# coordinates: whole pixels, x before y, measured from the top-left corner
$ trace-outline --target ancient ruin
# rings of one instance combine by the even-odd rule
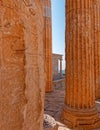
[[[66,0],[66,24],[67,22],[66,29],[66,89],[65,106],[63,110],[62,117],[63,121],[70,127],[73,128],[77,127],[80,128],[92,129],[100,126],[100,118],[97,111],[95,107],[95,92],[94,67],[94,24],[94,8],[95,4],[94,0],[89,0],[83,1],[79,0],[75,0],[74,4],[72,4],[70,0]],[[99,10],[95,8],[95,12]],[[98,41],[97,44],[99,44]]]
[[[54,73],[52,63],[52,29],[51,0],[0,0],[0,130],[44,130],[43,126],[44,118],[44,113],[49,111],[49,106],[52,112],[52,116],[53,124],[54,128],[44,129],[48,130],[100,130],[100,113],[97,111],[100,110],[100,100],[96,101],[96,99],[100,98],[100,31],[100,0],[66,0],[66,43],[66,71],[65,84],[55,85],[52,74],[58,72],[58,68]],[[60,77],[62,77],[62,57],[63,56],[59,55],[60,71]],[[50,117],[49,113],[47,113],[46,117]],[[44,108],[44,101],[47,103]],[[65,98],[65,103],[61,101]],[[59,118],[59,122],[54,121]],[[53,65],[57,63],[58,64],[57,60]],[[45,93],[45,91],[52,93]],[[63,126],[60,126],[62,122]],[[52,104],[54,105],[52,109]]]
[[[62,59],[63,61],[62,56],[61,54],[53,54],[52,59],[53,59],[52,62],[52,67],[53,65],[52,72],[53,78],[54,80],[62,78]]]
[[[30,0],[0,0],[0,130],[42,130],[43,128],[43,119],[44,97],[45,76],[44,61],[44,55],[43,48],[44,50],[43,33],[43,27],[44,23],[43,14],[43,2],[38,0],[34,0],[34,2]]]
[[[51,0],[45,0],[43,1],[44,7],[44,15],[43,13],[44,19],[44,46],[45,60],[45,64],[46,78],[46,82],[45,91],[48,92],[52,91],[53,87],[52,89],[52,23],[51,19],[52,21],[51,6]]]

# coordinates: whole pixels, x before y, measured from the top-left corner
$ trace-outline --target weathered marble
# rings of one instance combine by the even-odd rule
[[[38,0],[3,0],[1,1],[0,2],[0,130],[42,130],[43,119],[44,97],[44,88],[45,84],[44,75],[44,64],[43,41],[43,26],[44,22],[43,17],[43,5],[42,1]]]
[[[95,56],[94,54],[95,63],[94,61],[95,65],[94,63],[95,78],[96,93],[96,98],[100,98],[100,0],[95,0],[94,5],[94,15],[95,21],[94,19],[95,23],[95,27],[94,32],[95,33],[94,38],[94,51],[95,53],[94,52]]]
[[[44,7],[44,15],[43,13],[44,19],[44,45],[45,59],[45,64],[46,78],[46,82],[45,91],[48,92],[52,91],[53,87],[52,86],[52,21],[51,6],[51,0],[45,0],[43,1]]]
[[[85,1],[79,0],[66,0],[66,50],[66,89],[65,106],[62,113],[62,120],[70,127],[75,128],[75,127],[89,129],[95,128],[99,126],[100,126],[100,120],[98,116],[98,112],[96,111],[95,104],[95,93],[94,72],[94,23],[94,7],[94,0],[83,0]]]

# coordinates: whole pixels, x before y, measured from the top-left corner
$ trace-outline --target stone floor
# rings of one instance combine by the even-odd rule
[[[68,126],[66,126],[62,123],[60,119],[61,115],[61,113],[64,103],[65,91],[65,87],[63,86],[56,86],[54,89],[54,91],[49,93],[46,93],[45,100],[45,108],[44,112],[45,110],[44,121],[45,119],[44,124],[44,130],[72,130],[66,127]],[[96,105],[99,112],[100,114],[100,101],[98,101],[100,100],[96,101]],[[96,129],[94,130],[100,130],[100,128]],[[84,129],[79,129],[82,130]]]

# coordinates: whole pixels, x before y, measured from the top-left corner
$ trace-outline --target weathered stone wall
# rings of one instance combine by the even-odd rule
[[[0,1],[0,130],[42,130],[43,115],[44,93],[44,85],[45,87],[44,80],[44,67],[43,44],[43,26],[42,1],[38,0],[5,0],[7,1],[4,0]]]

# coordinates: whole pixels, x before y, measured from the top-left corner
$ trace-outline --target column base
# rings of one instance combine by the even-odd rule
[[[85,130],[89,129],[100,128],[100,116],[99,118],[98,114],[96,110],[89,110],[91,109],[83,110],[76,110],[71,108],[65,107],[63,110],[61,117],[62,121],[70,128],[78,128],[78,129],[82,128],[84,129],[85,127]]]

